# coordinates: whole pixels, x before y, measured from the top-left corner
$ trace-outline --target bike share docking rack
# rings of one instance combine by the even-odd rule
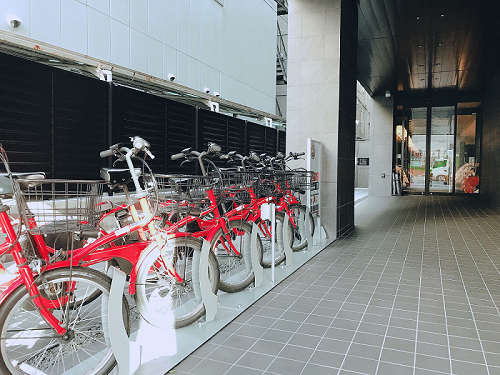
[[[309,229],[309,220],[305,220],[308,245],[307,250],[293,253],[289,243],[290,234],[288,225],[284,225],[285,266],[281,265],[276,267],[271,261],[271,275],[264,272],[257,255],[257,239],[258,227],[254,222],[251,238],[251,261],[255,277],[255,286],[236,293],[223,293],[215,296],[210,287],[208,269],[208,260],[210,248],[209,242],[204,240],[200,260],[200,290],[206,311],[204,323],[193,324],[179,329],[164,329],[152,326],[140,318],[138,331],[133,333],[128,337],[121,319],[115,319],[122,315],[122,298],[127,276],[121,270],[111,267],[108,274],[112,279],[109,301],[108,327],[110,339],[118,366],[113,370],[115,375],[137,375],[164,374],[176,365],[219,331],[255,302],[320,251],[333,241],[321,240],[314,247],[313,237]],[[274,259],[275,229],[275,208],[273,203],[262,207],[262,218],[272,220],[272,259]],[[307,207],[306,218],[310,212]],[[290,219],[285,215],[285,222]]]

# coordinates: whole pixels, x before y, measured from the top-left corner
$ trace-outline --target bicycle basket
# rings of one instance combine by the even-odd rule
[[[17,194],[17,205],[26,227],[33,234],[42,234],[72,232],[91,230],[96,228],[100,217],[104,182],[89,180],[68,180],[46,179],[35,182],[21,179],[15,181],[15,188],[19,194]],[[21,190],[21,186],[29,187]]]
[[[186,175],[167,175],[155,174],[154,177],[156,181],[157,187],[156,197],[158,210],[161,212],[166,212],[174,210],[188,211],[206,204],[209,200],[207,196],[207,190],[209,187],[209,178],[204,176]]]
[[[244,204],[249,204],[254,194],[254,189],[256,181],[258,181],[260,174],[259,172],[251,171],[222,170],[218,172],[218,176],[215,181],[217,181],[214,191],[216,191],[216,195],[221,202],[233,202],[237,205]]]
[[[292,171],[291,177],[289,183],[289,189],[296,191],[300,191],[309,190],[316,180],[316,173],[312,171],[308,171],[303,169],[296,169]]]

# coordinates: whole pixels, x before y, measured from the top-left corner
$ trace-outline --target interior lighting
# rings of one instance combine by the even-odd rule
[[[55,63],[59,63],[61,61],[54,59],[50,59],[47,61]]]
[[[444,44],[440,42],[439,44],[438,42],[438,46],[442,46]]]
[[[416,18],[417,20],[421,20],[423,18],[421,16],[417,16]]]
[[[445,14],[443,13],[439,15],[441,16],[439,17],[445,17]]]

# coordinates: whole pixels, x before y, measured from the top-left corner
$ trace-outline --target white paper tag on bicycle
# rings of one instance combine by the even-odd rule
[[[260,206],[261,211],[261,218],[264,220],[271,220],[271,209],[273,205],[266,203],[265,203]]]

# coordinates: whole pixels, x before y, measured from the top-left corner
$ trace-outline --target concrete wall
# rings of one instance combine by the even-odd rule
[[[373,97],[371,116],[370,139],[370,150],[369,194],[377,196],[390,196],[392,193],[391,189],[392,177],[392,163],[393,141],[393,98],[387,99],[384,97]],[[381,178],[384,173],[386,178]]]
[[[500,74],[491,80],[489,85],[484,95],[483,104],[483,127],[482,146],[480,170],[480,194],[494,205],[500,205],[500,186],[499,182],[500,160]]]
[[[356,92],[356,71],[357,10],[356,3],[342,0],[289,0],[289,10],[287,126],[287,150],[298,151],[306,151],[306,139],[310,137],[323,143],[323,168],[321,172],[322,190],[322,222],[329,238],[335,238],[352,228],[354,217],[354,143]]]
[[[276,2],[269,0],[226,0],[223,7],[215,0],[1,0],[0,4],[0,30],[19,34],[36,40],[83,54],[107,62],[166,79],[169,72],[177,75],[176,83],[201,91],[206,87],[218,92],[226,99],[271,113],[275,113],[276,36]],[[17,29],[11,29],[5,21],[8,13],[17,15],[23,24]]]

